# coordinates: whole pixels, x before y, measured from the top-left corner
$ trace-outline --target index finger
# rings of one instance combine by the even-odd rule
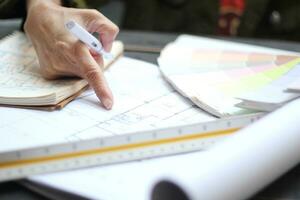
[[[80,73],[81,77],[85,78],[93,89],[103,105],[106,109],[111,109],[113,104],[113,96],[101,69],[101,68],[90,53],[89,48],[88,50],[87,46],[80,42],[79,41],[76,45],[76,51],[75,55],[77,58],[80,69]],[[101,58],[100,62],[103,66],[103,60]]]

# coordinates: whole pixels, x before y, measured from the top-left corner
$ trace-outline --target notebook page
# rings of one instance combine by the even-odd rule
[[[28,40],[25,35],[19,32],[17,32],[12,35],[8,37],[0,42],[0,97],[15,98],[26,98],[50,95],[53,94],[59,90],[65,90],[67,89],[79,81],[79,79],[67,80],[47,81],[40,75],[38,62],[33,48],[31,44]],[[86,85],[85,81],[81,83]]]
[[[21,104],[25,105],[53,104],[58,103],[58,102],[75,93],[87,85],[87,82],[78,78],[72,78],[56,80],[45,80],[41,75],[39,71],[39,65],[33,46],[23,33],[19,32],[15,32],[15,33],[0,41],[0,103],[5,104]],[[112,53],[115,57],[109,60],[104,59],[104,69],[110,64],[123,52],[123,45],[119,40],[113,43]],[[35,97],[39,97],[41,98],[30,99]],[[52,98],[47,101],[47,97]]]

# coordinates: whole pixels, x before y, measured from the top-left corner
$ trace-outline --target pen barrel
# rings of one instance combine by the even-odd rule
[[[66,23],[66,28],[76,37],[81,41],[87,45],[92,49],[99,53],[104,50],[100,42],[91,34],[83,28],[77,23],[74,21],[70,21]]]

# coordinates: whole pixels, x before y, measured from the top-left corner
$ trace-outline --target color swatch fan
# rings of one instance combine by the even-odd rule
[[[298,63],[300,63],[300,58],[293,55],[280,55],[263,53],[247,52],[242,52],[227,50],[205,49],[198,49],[194,47],[179,47],[175,44],[169,44],[162,52],[158,61],[160,66],[161,71],[165,77],[180,93],[189,98],[198,106],[216,116],[220,117],[234,115],[244,114],[266,109],[257,109],[252,105],[251,109],[246,109],[234,106],[238,104],[243,107],[250,108],[240,103],[249,98],[254,102],[265,99],[261,98],[267,96],[270,89],[271,97],[277,99],[276,103],[286,102],[299,96],[299,94],[291,93],[285,93],[284,91],[296,78],[300,76]]]

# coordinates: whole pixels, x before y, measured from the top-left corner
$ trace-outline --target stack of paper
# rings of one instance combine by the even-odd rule
[[[187,39],[181,38],[165,47],[158,59],[161,71],[165,77],[180,93],[189,98],[198,106],[214,115],[221,117],[229,115],[246,114],[254,111],[249,109],[268,111],[272,110],[289,101],[299,96],[299,94],[285,93],[284,90],[300,76],[299,66],[300,58],[294,54],[283,52],[275,52],[270,50],[266,53],[262,51],[256,51],[250,48],[244,48],[249,51],[239,51],[234,48],[205,48],[191,44],[190,39],[187,35]],[[202,38],[194,39],[195,43]],[[235,107],[238,105],[243,108]],[[186,39],[186,43],[182,42]]]

